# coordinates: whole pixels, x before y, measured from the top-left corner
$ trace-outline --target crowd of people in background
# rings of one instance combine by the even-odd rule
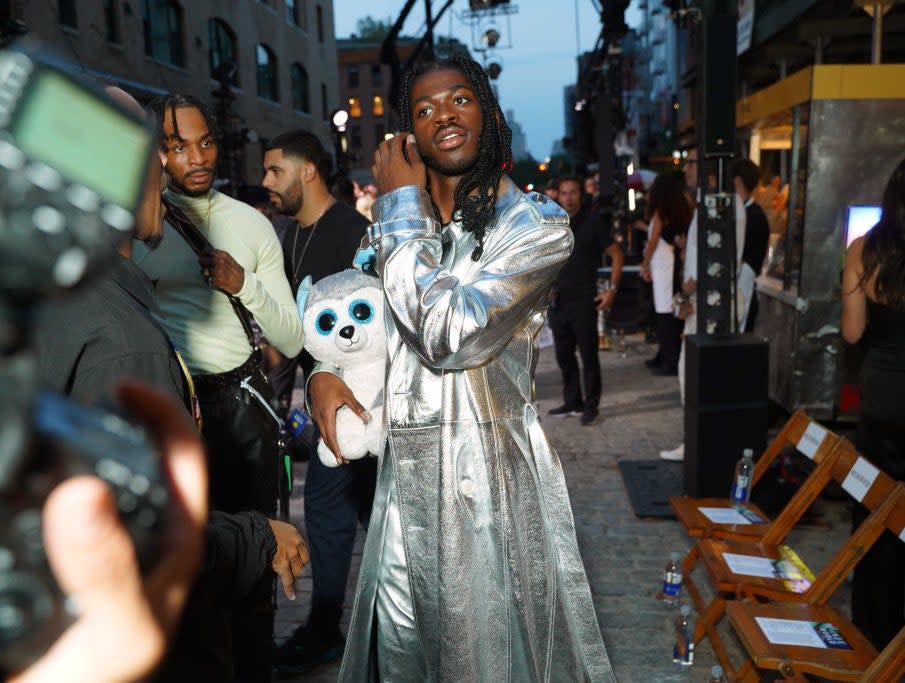
[[[396,174],[403,164],[396,158],[376,163],[384,184],[359,184],[331,172],[331,157],[315,134],[301,130],[287,131],[268,142],[263,161],[261,188],[243,188],[236,199],[214,188],[218,152],[216,123],[205,104],[188,95],[171,92],[148,107],[161,135],[134,233],[121,246],[110,274],[80,293],[76,306],[50,306],[38,334],[39,370],[43,383],[79,400],[92,402],[113,396],[115,383],[125,375],[142,380],[172,397],[197,426],[206,449],[211,514],[204,528],[204,551],[199,578],[192,584],[184,617],[157,681],[269,681],[274,670],[298,675],[342,656],[346,645],[340,626],[356,530],[368,527],[378,479],[377,459],[364,459],[333,469],[310,457],[304,489],[306,540],[280,517],[278,505],[285,469],[278,450],[281,424],[286,417],[299,368],[307,379],[316,373],[314,359],[306,353],[294,298],[305,275],[316,281],[350,267],[381,205],[377,196],[408,187]],[[562,404],[548,412],[553,417],[576,416],[585,427],[599,422],[604,383],[599,358],[599,315],[609,316],[625,281],[626,236],[613,231],[610,203],[595,175],[554,178],[530,201],[492,168],[484,191],[532,216],[531,228],[551,229],[563,244],[542,270],[552,284],[549,306],[531,289],[532,306],[546,314],[562,379]],[[901,376],[902,305],[901,270],[883,249],[902,249],[902,167],[884,196],[884,219],[871,236],[855,242],[845,265],[843,335],[853,342],[865,335],[867,311],[882,324],[871,328],[860,445],[901,480],[902,415],[894,410],[902,387],[887,378],[890,366]],[[654,375],[677,376],[684,403],[684,337],[696,332],[698,153],[690,148],[684,156],[684,177],[672,171],[658,175],[646,191],[637,257],[639,277],[650,286],[650,329],[657,352],[644,362]],[[758,312],[754,281],[768,262],[784,201],[781,187],[764,181],[759,166],[744,158],[732,165],[738,251],[739,331],[757,331]],[[277,648],[273,643],[273,585],[277,579],[291,599],[294,582],[310,559],[313,583],[309,621]],[[878,544],[876,557],[856,577],[856,589],[866,607],[854,617],[865,622],[883,601],[872,584],[885,578],[884,565],[902,561],[900,544],[887,551]],[[453,193],[441,186],[455,174],[428,157],[418,171],[431,178],[435,204],[443,205],[445,225],[453,221]],[[456,239],[478,246],[456,256],[460,268],[479,261],[494,245],[477,224]],[[398,523],[397,489],[379,501],[390,511],[379,523]],[[382,655],[395,666],[413,666],[404,649]],[[409,359],[410,372],[430,383],[425,360]],[[683,461],[684,444],[659,453],[663,460]],[[607,660],[598,632],[584,646]],[[139,104],[113,87],[108,93],[135,110]],[[372,613],[359,615],[358,636],[371,628]],[[875,623],[878,642],[898,627]],[[367,650],[349,666],[368,667]],[[495,362],[479,350],[472,362]],[[579,599],[574,608],[586,618],[591,615]],[[426,70],[420,87],[439,78]],[[409,647],[413,637],[400,631],[400,643]],[[463,67],[437,66],[441,75]],[[606,282],[598,280],[603,266],[610,268]],[[510,274],[524,286],[524,272]],[[480,220],[498,220],[485,211]]]

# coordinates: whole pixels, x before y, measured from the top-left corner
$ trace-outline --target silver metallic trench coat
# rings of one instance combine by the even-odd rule
[[[492,225],[487,228],[481,261],[471,260],[476,241],[455,220],[439,235],[428,193],[409,185],[377,199],[370,235],[386,297],[389,350],[385,396],[386,446],[380,455],[377,488],[340,678],[341,682],[376,680],[373,641],[378,565],[387,535],[388,491],[395,479],[417,629],[426,658],[429,681],[615,681],[602,639],[577,544],[568,495],[559,460],[543,434],[533,402],[533,378],[537,357],[537,336],[544,320],[551,284],[574,244],[566,213],[542,194],[525,195],[504,177]]]

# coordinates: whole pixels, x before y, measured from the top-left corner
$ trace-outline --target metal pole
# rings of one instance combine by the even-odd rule
[[[873,6],[872,48],[872,64],[880,64],[882,61],[882,43],[883,21],[883,15],[886,8],[885,3],[875,2]]]
[[[800,263],[793,269],[792,259],[796,251],[794,247],[796,242],[803,239],[797,217],[797,209],[799,160],[801,151],[800,129],[801,125],[801,104],[793,107],[791,163],[791,176],[789,180],[789,195],[787,205],[787,220],[784,261],[784,290],[788,290],[794,286],[797,292],[800,282]],[[799,256],[802,251],[798,249]]]
[[[432,59],[434,55],[434,40],[433,33],[434,21],[432,17],[432,4],[431,0],[425,0],[426,29],[425,38],[427,42],[428,57]]]

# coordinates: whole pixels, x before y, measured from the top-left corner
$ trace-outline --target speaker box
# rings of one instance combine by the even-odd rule
[[[736,62],[736,16],[718,15],[705,18],[703,29],[703,53],[701,63],[703,101],[701,109],[703,133],[701,143],[701,150],[704,156],[731,156],[735,154]]]
[[[768,425],[768,343],[752,333],[720,337],[692,335],[685,338],[685,436],[684,493],[694,497],[728,497],[735,465],[746,448],[752,448],[756,459],[765,450]]]

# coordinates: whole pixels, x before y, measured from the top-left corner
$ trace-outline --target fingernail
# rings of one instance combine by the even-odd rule
[[[407,143],[410,144],[415,144],[416,140],[414,135],[410,133],[407,137]]]
[[[371,414],[367,411],[365,411],[363,415],[363,419],[367,422],[371,422],[372,418]]]

